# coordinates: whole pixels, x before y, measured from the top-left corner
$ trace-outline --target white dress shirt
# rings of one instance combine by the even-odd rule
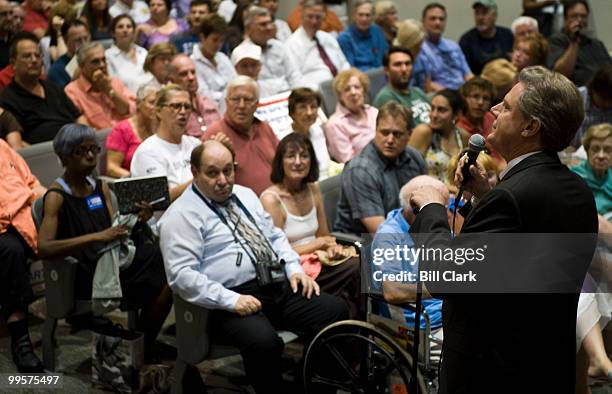
[[[257,278],[250,256],[251,252],[246,244],[244,248],[235,241],[231,231],[195,192],[190,186],[168,209],[159,221],[160,243],[168,282],[172,290],[188,302],[209,308],[233,311],[236,303],[240,295],[230,289]],[[233,191],[250,213],[280,259],[284,259],[287,279],[296,273],[302,273],[299,256],[291,247],[283,231],[274,225],[270,215],[265,210],[253,190],[234,184]],[[242,210],[232,203],[243,221],[252,227],[252,223]],[[224,208],[218,208],[224,214]]]
[[[200,47],[195,45],[191,57],[194,60],[199,87],[198,94],[202,96],[206,96],[210,98],[220,105],[224,96],[226,87],[229,82],[235,78],[237,74],[229,58],[223,53],[219,51],[216,53],[214,59],[216,63],[216,68],[201,52]]]
[[[292,33],[292,32],[287,22],[281,19],[276,18],[274,21],[275,26],[277,31],[276,35],[276,39],[280,40],[281,42],[285,42],[289,37]]]
[[[508,162],[506,168],[499,174],[499,178],[500,180],[515,166],[525,159],[533,155],[542,152],[540,151],[533,151],[535,152],[530,152],[519,156],[513,159]]]
[[[333,79],[331,71],[323,61],[321,57],[315,41],[308,36],[303,27],[299,27],[285,42],[285,46],[293,62],[297,64],[305,81],[310,87],[318,90],[318,86],[322,82]],[[336,39],[328,33],[318,30],[315,35],[317,39],[336,68],[338,72],[348,69],[350,66],[339,45]]]
[[[117,0],[109,9],[109,13],[112,18],[122,14],[127,14],[133,18],[136,24],[140,24],[145,23],[150,19],[150,13],[148,5],[144,2],[140,0],[134,0],[131,8],[120,0]]]
[[[280,41],[276,39],[269,39],[265,48],[262,48],[261,60],[262,66],[258,79],[260,86],[270,95],[280,93],[298,87],[306,86],[301,74],[289,55],[284,44]],[[256,45],[247,37],[243,43]]]
[[[136,52],[136,64],[133,63],[126,52],[121,51],[114,43],[110,48],[106,49],[105,54],[108,67],[108,71],[110,75],[119,78],[134,95],[135,95],[139,87],[146,83],[150,80],[150,76],[144,72],[143,67],[148,51],[140,46],[134,45]]]

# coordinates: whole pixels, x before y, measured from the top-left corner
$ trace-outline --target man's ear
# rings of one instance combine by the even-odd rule
[[[540,131],[542,125],[540,120],[535,118],[530,118],[526,123],[522,131],[521,132],[521,136],[527,138],[532,137],[538,134]]]

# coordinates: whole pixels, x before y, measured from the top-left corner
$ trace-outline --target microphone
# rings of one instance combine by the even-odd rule
[[[473,134],[469,139],[469,148],[467,153],[468,157],[467,162],[463,165],[462,170],[463,179],[462,183],[462,187],[465,186],[471,177],[469,170],[470,166],[475,164],[478,156],[485,148],[485,139],[482,135],[478,134]]]

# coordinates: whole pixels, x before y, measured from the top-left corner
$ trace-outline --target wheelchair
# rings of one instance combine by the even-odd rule
[[[365,294],[364,300],[367,312],[366,321],[348,320],[337,322],[326,327],[313,339],[305,353],[303,371],[304,390],[306,394],[338,391],[358,394],[375,393],[405,394],[410,393],[435,394],[438,388],[437,375],[440,358],[433,360],[430,348],[432,344],[441,345],[442,341],[431,334],[430,319],[423,307],[420,310],[426,326],[419,329],[417,372],[415,381],[411,382],[414,375],[413,361],[415,329],[407,325],[401,307],[416,312],[415,304],[388,305],[382,295],[382,290],[373,289],[369,284],[361,286]],[[371,271],[368,260],[363,257],[368,250],[367,246],[359,244],[362,254],[361,262],[363,275],[370,275]],[[410,391],[409,387],[416,387]]]

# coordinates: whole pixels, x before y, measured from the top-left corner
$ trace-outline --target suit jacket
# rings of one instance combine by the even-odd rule
[[[575,382],[575,329],[578,294],[573,293],[498,294],[435,294],[443,299],[444,352],[440,380],[440,393],[523,393],[538,392],[573,393]],[[541,152],[526,158],[510,170],[495,188],[488,192],[466,217],[461,234],[453,242],[470,237],[470,233],[547,233],[597,233],[598,225],[593,195],[584,182],[561,164],[556,154]],[[559,247],[536,246],[529,252],[538,257],[517,261],[504,259],[485,262],[492,265],[509,265],[515,263],[523,270],[532,271],[539,281],[544,274],[537,269],[540,263],[549,263],[546,269],[563,270],[569,262],[560,260]],[[410,231],[419,240],[419,233],[450,233],[445,208],[438,204],[429,204],[420,211]],[[595,249],[595,237],[589,235],[589,241],[580,244],[572,263],[576,283],[581,284]],[[428,269],[425,261],[420,268]],[[501,272],[507,268],[499,266]],[[551,272],[551,277],[559,273]]]

